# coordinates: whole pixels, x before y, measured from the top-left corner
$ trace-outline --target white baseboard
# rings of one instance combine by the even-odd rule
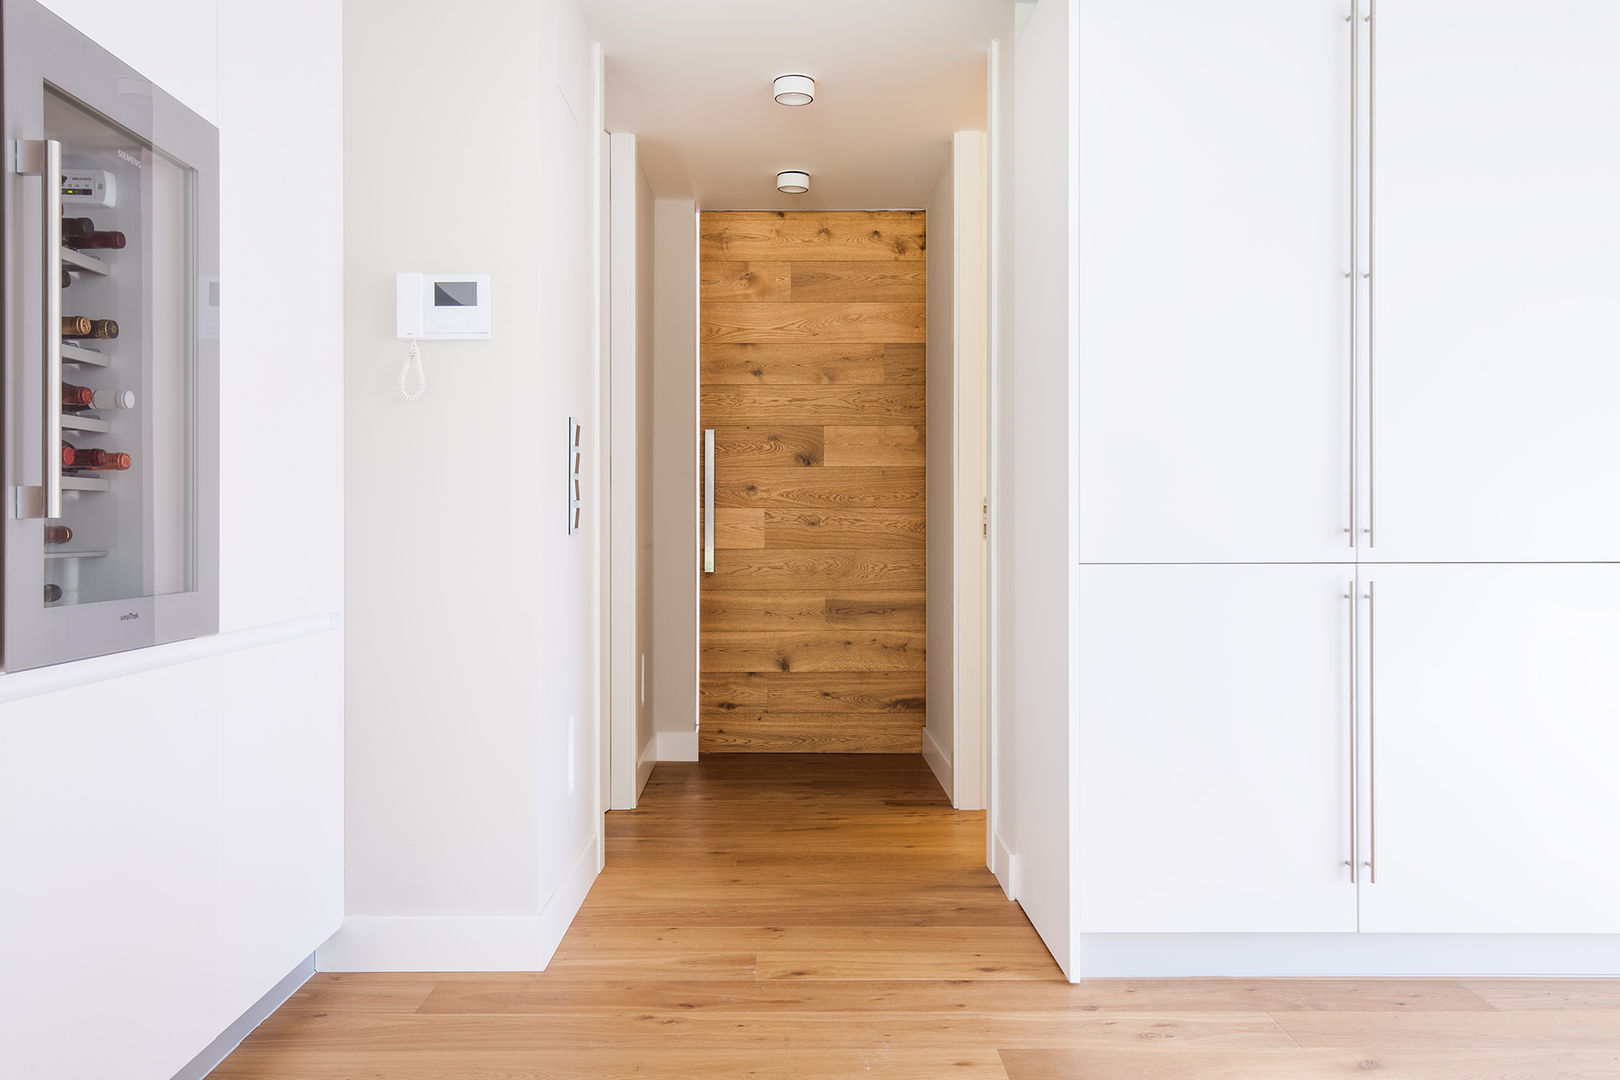
[[[1620,976],[1620,935],[1362,934],[1083,934],[1078,937],[1079,978],[1250,977],[1369,977]]]
[[[592,885],[603,859],[599,838],[594,830],[577,852],[562,881],[537,915],[501,916],[346,916],[338,932],[315,952],[315,970],[327,972],[456,971],[537,971],[545,969]]]
[[[656,738],[656,759],[661,762],[697,762],[699,750],[698,734],[695,729],[690,731],[668,732],[658,732]]]
[[[657,740],[656,735],[647,741],[642,750],[638,760],[635,793],[638,800],[646,785],[658,760],[657,747]]]
[[[922,753],[951,802],[955,805],[954,773],[950,755],[942,748],[929,730],[925,727],[922,732]]]
[[[1009,900],[1016,900],[1018,895],[1015,872],[1017,860],[998,832],[992,834],[991,843],[991,863],[990,868]]]

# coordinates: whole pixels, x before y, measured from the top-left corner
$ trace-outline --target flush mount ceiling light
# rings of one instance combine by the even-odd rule
[[[788,170],[777,173],[777,187],[780,192],[791,194],[803,194],[808,192],[810,183],[810,175],[807,171],[795,170]]]
[[[773,83],[773,93],[775,101],[785,106],[801,106],[810,104],[814,100],[815,84],[814,79],[805,75],[791,74],[777,77]]]

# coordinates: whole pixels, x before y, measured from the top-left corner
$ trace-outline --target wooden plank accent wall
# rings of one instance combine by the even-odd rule
[[[716,429],[715,573],[702,575],[700,619],[700,749],[705,752],[920,753],[925,714],[925,215],[921,212],[761,213],[703,213],[700,223],[700,349],[702,426]]]

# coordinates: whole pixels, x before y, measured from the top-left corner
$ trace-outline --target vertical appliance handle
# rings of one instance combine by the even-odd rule
[[[704,532],[703,573],[714,573],[714,429],[704,429]]]
[[[1352,0],[1351,11],[1346,20],[1351,25],[1350,118],[1350,166],[1351,170],[1350,237],[1350,270],[1346,275],[1350,280],[1349,301],[1350,337],[1350,439],[1348,542],[1351,549],[1357,548],[1358,460],[1358,423],[1359,281],[1356,276],[1359,269],[1359,204],[1360,198],[1359,175],[1360,84],[1359,75],[1360,51],[1359,0]]]
[[[1363,277],[1368,283],[1367,304],[1368,402],[1368,514],[1366,532],[1369,548],[1375,547],[1375,397],[1373,388],[1375,336],[1373,327],[1375,314],[1376,181],[1375,173],[1376,137],[1375,131],[1376,113],[1376,0],[1368,0],[1368,14],[1363,18],[1368,27],[1368,54],[1369,64],[1367,121],[1368,137],[1368,188],[1367,193],[1368,219],[1367,267]]]
[[[18,518],[61,518],[63,501],[62,414],[61,276],[63,265],[61,250],[61,143],[54,139],[39,140],[19,140],[15,145],[14,171],[21,175],[40,175],[42,182],[42,211],[41,232],[42,254],[42,429],[42,486],[38,500],[20,490],[17,511]]]
[[[1350,813],[1349,858],[1344,864],[1350,868],[1350,884],[1359,884],[1359,751],[1357,733],[1358,719],[1357,714],[1358,644],[1357,593],[1356,582],[1351,580],[1344,598],[1349,601],[1349,717]]]
[[[1369,674],[1368,713],[1369,717],[1368,732],[1369,760],[1368,777],[1369,829],[1368,859],[1364,865],[1369,869],[1369,883],[1376,885],[1376,728],[1375,707],[1376,703],[1375,670],[1376,645],[1375,636],[1375,582],[1369,580],[1367,593],[1369,620],[1369,645],[1368,666]]]

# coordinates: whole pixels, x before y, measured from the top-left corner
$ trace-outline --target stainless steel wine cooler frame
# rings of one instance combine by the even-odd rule
[[[31,0],[3,0],[4,238],[4,624],[0,630],[5,670],[13,671],[211,634],[218,629],[219,345],[217,333],[205,332],[206,283],[218,281],[218,130],[64,21]],[[64,147],[45,130],[46,93],[53,92],[150,145],[190,171],[191,265],[196,281],[179,290],[191,330],[189,455],[189,590],[125,599],[46,606],[44,524],[62,514],[62,403],[60,177]],[[151,487],[141,495],[145,560],[153,560]],[[143,445],[153,443],[151,408],[140,419]]]

